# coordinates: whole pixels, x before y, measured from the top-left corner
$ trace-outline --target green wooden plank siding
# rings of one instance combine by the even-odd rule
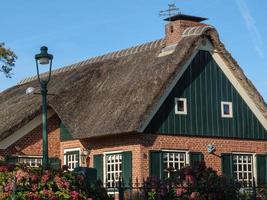
[[[233,178],[233,159],[232,154],[228,153],[225,153],[221,155],[221,161],[222,173],[226,176],[232,178]]]
[[[259,185],[266,185],[267,183],[267,155],[256,155],[257,172],[257,180]]]
[[[199,152],[190,152],[190,166],[197,165],[199,165],[200,162],[204,160],[204,156],[203,153]]]
[[[184,135],[208,136],[221,137],[257,139],[267,139],[267,132],[235,89],[217,64],[213,59],[209,52],[203,51],[199,51],[199,52],[194,59],[163,104],[145,130],[145,132],[152,133],[160,133]],[[174,107],[175,105],[174,101],[175,97],[187,99],[187,115],[176,115]],[[233,118],[221,118],[221,101],[227,101],[232,102],[233,108]]]
[[[123,152],[122,155],[122,175],[124,182],[127,187],[132,185],[130,185],[132,178],[132,152],[130,151],[126,151],[128,152]]]
[[[93,166],[97,171],[97,179],[101,179],[99,180],[103,181],[103,155],[101,154],[97,155],[94,155],[93,158]]]
[[[162,153],[161,151],[150,151],[149,156],[149,173],[151,177],[163,178],[161,177],[163,177],[163,173],[162,168],[163,168]]]
[[[68,130],[62,122],[60,124],[60,141],[74,140],[73,139],[73,138],[69,131]]]

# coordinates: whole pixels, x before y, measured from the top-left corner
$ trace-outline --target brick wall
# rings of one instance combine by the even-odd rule
[[[40,125],[29,133],[17,141],[5,150],[0,150],[0,154],[3,158],[6,155],[42,155],[42,129],[41,125]],[[49,157],[59,157],[60,155],[60,142],[59,125],[60,119],[56,116],[58,115],[55,115],[48,119],[48,138]]]
[[[221,153],[242,152],[256,153],[263,154],[267,152],[267,141],[246,140],[234,139],[213,138],[195,137],[178,136],[162,135],[142,134],[133,133],[131,134],[107,136],[106,137],[60,142],[60,134],[59,125],[60,119],[55,115],[48,120],[49,144],[49,157],[56,156],[61,158],[63,165],[64,155],[64,149],[77,148],[85,149],[86,148],[91,150],[88,161],[88,166],[93,167],[93,156],[97,154],[102,154],[106,152],[119,151],[132,151],[132,161],[133,167],[132,172],[133,178],[138,177],[140,180],[149,176],[149,150],[183,150],[197,152],[202,152],[207,166],[211,167],[221,173],[221,159],[220,157]],[[39,126],[5,150],[0,151],[0,155],[14,154],[23,155],[42,155],[42,145],[41,126]],[[216,152],[210,155],[207,151],[207,144],[212,144],[216,146]]]
[[[185,29],[189,27],[200,26],[206,25],[198,22],[197,22],[185,20],[178,20],[170,22],[169,23],[165,25],[165,32],[166,46],[178,43],[182,36],[182,34]]]
[[[173,150],[171,149],[182,150],[186,150],[194,152],[201,152],[204,154],[204,158],[207,166],[211,167],[221,173],[221,159],[220,157],[221,153],[244,152],[255,153],[262,154],[267,152],[267,141],[263,141],[232,139],[208,138],[195,137],[173,136],[160,135],[142,134],[141,138],[142,146],[143,146],[142,151],[144,154],[149,155],[149,150],[155,150],[166,149]],[[144,173],[147,177],[149,174],[148,163],[148,159],[143,160],[143,167]],[[216,146],[216,150],[214,154],[209,154],[207,151],[207,144],[212,144]]]
[[[79,146],[92,148],[90,156],[90,167],[93,167],[93,155],[102,154],[105,152],[116,151],[132,151],[133,165],[133,178],[138,177],[140,180],[149,176],[149,150],[184,150],[194,152],[202,152],[207,166],[211,167],[221,173],[221,159],[220,157],[221,153],[244,152],[263,154],[267,152],[267,141],[246,140],[234,139],[212,138],[196,137],[174,136],[145,134],[130,134],[132,135],[114,136],[93,139],[89,139],[74,142],[78,145],[69,145],[73,142],[68,141],[68,146],[75,147]],[[216,146],[216,152],[210,155],[207,151],[207,144],[212,144]]]
[[[93,165],[93,156],[99,154],[103,154],[104,152],[121,151],[132,151],[132,176],[134,177],[138,177],[140,178],[144,176],[143,174],[142,165],[142,155],[141,148],[140,139],[137,134],[130,134],[128,135],[117,135],[106,137],[101,138],[89,139],[82,141],[82,142],[85,147],[89,147],[88,146],[92,149],[90,155],[90,162],[89,166],[92,167]]]

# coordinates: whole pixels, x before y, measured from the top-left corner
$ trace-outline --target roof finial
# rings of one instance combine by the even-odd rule
[[[173,4],[168,4],[168,7],[170,7],[166,10],[161,10],[159,13],[160,16],[168,16],[168,18],[169,18],[174,15],[176,14],[180,14],[179,10],[180,9],[176,7],[175,3],[171,3]]]

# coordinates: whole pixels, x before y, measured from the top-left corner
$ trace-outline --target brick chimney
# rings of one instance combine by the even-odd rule
[[[177,15],[172,16],[165,19],[164,20],[169,22],[165,25],[165,32],[166,46],[172,45],[178,43],[182,36],[183,31],[188,27],[203,26],[207,24],[199,23],[205,20],[207,20],[207,18],[205,18],[193,16],[181,14],[177,14]]]

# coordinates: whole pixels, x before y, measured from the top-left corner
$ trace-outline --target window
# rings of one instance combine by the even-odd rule
[[[185,114],[183,115],[187,114],[187,103],[186,98],[175,98],[175,114]]]
[[[163,152],[163,171],[164,175],[162,175],[166,178],[170,178],[172,175],[172,173],[174,173],[178,170],[186,166],[187,161],[186,156],[186,152]]]
[[[221,102],[221,109],[222,117],[225,118],[231,118],[233,117],[232,106],[232,102]]]
[[[106,179],[106,187],[110,188],[111,187],[117,187],[119,181],[121,177],[122,179],[122,154],[118,153],[119,154],[108,154],[105,156],[106,166],[105,165],[106,169],[105,175]]]
[[[97,173],[97,178],[103,181],[105,187],[110,188],[118,186],[118,185],[120,178],[123,179],[123,182],[126,187],[130,186],[130,182],[132,179],[132,152],[130,151],[115,151],[111,152],[106,152],[103,154],[98,154],[93,156],[93,165],[95,169],[96,167]]]
[[[39,167],[42,163],[42,157],[40,156],[18,156],[17,159],[17,163],[24,164],[25,164],[31,167]]]
[[[76,148],[72,149],[65,149],[64,152],[64,165],[67,165],[69,170],[71,171],[75,169],[77,167],[79,167],[80,163],[80,148]]]
[[[234,178],[242,183],[245,187],[252,186],[254,174],[253,169],[253,155],[251,154],[239,154],[237,155],[233,155],[233,168]]]

